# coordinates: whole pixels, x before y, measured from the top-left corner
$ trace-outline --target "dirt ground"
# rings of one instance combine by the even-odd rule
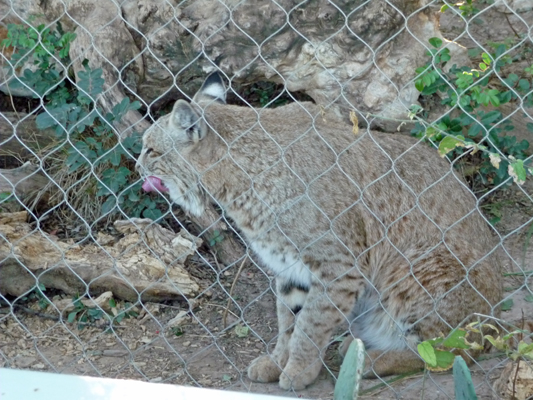
[[[282,391],[276,384],[260,384],[249,381],[246,376],[246,368],[250,361],[264,352],[275,338],[277,327],[274,297],[271,278],[256,265],[252,263],[242,270],[233,293],[234,302],[227,315],[227,329],[223,323],[229,291],[238,269],[237,265],[215,273],[212,286],[191,303],[177,301],[165,304],[148,303],[137,306],[138,316],[123,320],[108,331],[96,326],[80,327],[76,322],[68,323],[66,313],[62,320],[46,319],[50,309],[40,307],[39,298],[11,301],[26,308],[15,308],[13,313],[5,304],[0,310],[0,366],[80,375],[142,380],[289,396],[322,399],[332,399],[335,379],[341,362],[336,350],[338,343],[332,337],[332,344],[324,356],[325,366],[317,382],[307,389],[299,393]],[[501,196],[514,201],[512,207],[508,201],[499,209],[503,219],[498,224],[505,248],[517,263],[507,260],[504,265],[506,273],[529,269],[529,277],[515,275],[505,277],[506,296],[515,302],[501,317],[506,321],[520,321],[522,317],[533,315],[531,272],[533,248],[527,244],[530,221],[533,215],[533,203],[526,203],[528,192],[533,193],[530,182],[524,191],[511,188]],[[453,398],[453,381],[451,373],[431,373],[425,380],[422,373],[396,380],[364,380],[362,398],[383,399],[395,398],[419,399],[424,386],[425,398],[440,399]],[[473,367],[472,373],[480,400],[492,398],[491,383],[499,374],[505,363],[505,358],[490,358]],[[183,315],[178,325],[169,326],[169,322],[178,315]],[[55,298],[64,297],[56,293]]]

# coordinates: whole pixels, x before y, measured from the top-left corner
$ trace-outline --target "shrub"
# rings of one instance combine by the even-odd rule
[[[515,128],[498,108],[508,102],[519,100],[526,106],[533,106],[533,94],[530,90],[533,67],[524,69],[524,77],[512,73],[501,80],[501,70],[503,66],[511,64],[513,60],[504,44],[497,45],[493,53],[481,53],[482,60],[477,69],[453,66],[447,70],[444,68],[451,58],[449,49],[444,47],[441,39],[432,37],[429,41],[431,48],[426,54],[431,58],[427,64],[416,69],[417,76],[415,86],[423,96],[439,95],[443,104],[451,108],[451,111],[431,124],[417,116],[422,111],[418,106],[412,109],[411,117],[418,120],[412,133],[418,137],[427,139],[437,145],[441,156],[448,156],[454,159],[468,152],[474,154],[479,151],[482,160],[477,169],[477,176],[483,183],[496,185],[513,180],[520,185],[524,182],[527,174],[532,174],[531,164],[525,153],[530,144],[525,140],[518,142],[515,136],[508,134]],[[526,125],[533,133],[533,123]]]
[[[86,59],[83,64],[85,70],[78,72],[78,83],[74,86],[68,78],[70,61],[68,54],[70,44],[75,37],[74,33],[64,33],[59,22],[55,29],[12,24],[8,25],[8,37],[1,45],[15,47],[11,62],[12,67],[33,60],[34,68],[27,68],[11,86],[24,86],[31,89],[35,96],[43,99],[43,112],[37,116],[36,121],[38,129],[54,129],[58,143],[54,149],[41,157],[47,167],[47,171],[61,190],[50,199],[51,205],[64,203],[65,196],[72,213],[79,215],[87,222],[102,217],[108,221],[120,211],[129,217],[144,217],[159,219],[163,214],[156,206],[165,201],[161,198],[141,193],[141,183],[133,170],[135,160],[141,149],[140,136],[137,132],[121,141],[112,124],[119,121],[130,110],[136,110],[141,106],[138,101],[132,102],[127,98],[113,107],[112,112],[105,113],[96,103],[96,99],[103,91],[102,69],[90,69]]]

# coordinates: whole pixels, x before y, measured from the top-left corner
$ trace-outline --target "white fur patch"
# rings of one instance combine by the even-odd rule
[[[252,248],[262,260],[264,264],[270,268],[276,275],[281,277],[285,280],[288,280],[294,283],[309,287],[311,286],[311,273],[308,267],[300,260],[291,254],[287,253],[283,255],[273,255],[270,248],[266,247],[261,244],[255,242],[251,244]]]
[[[357,317],[351,327],[352,333],[363,341],[367,349],[374,349],[386,351],[399,351],[407,349],[410,346],[415,348],[419,339],[414,335],[405,335],[412,326],[406,324],[402,324],[400,320],[396,322],[382,309],[377,296],[362,296],[355,306],[354,310]]]
[[[213,84],[207,86],[206,88],[202,89],[202,94],[207,95],[213,97],[217,99],[225,100],[225,88],[221,85],[213,83]]]
[[[182,207],[186,211],[193,215],[197,216],[201,216],[204,211],[203,205],[198,197],[191,193],[187,194],[183,194],[176,184],[169,179],[162,179],[163,184],[168,188],[170,199],[176,204]]]
[[[305,292],[300,290],[294,289],[289,294],[282,297],[282,298],[284,302],[289,308],[294,309],[297,307],[301,307],[303,306],[308,295],[309,294]]]

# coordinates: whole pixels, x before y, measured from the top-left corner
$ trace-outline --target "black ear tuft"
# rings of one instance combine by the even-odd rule
[[[223,79],[221,75],[217,70],[209,75],[208,75],[203,84],[202,87],[205,88],[213,84],[215,84],[224,87],[224,83]]]
[[[193,99],[194,102],[198,103],[206,101],[208,102],[213,101],[218,101],[224,103],[226,102],[226,88],[220,72],[213,72],[207,77],[199,91],[196,94]]]

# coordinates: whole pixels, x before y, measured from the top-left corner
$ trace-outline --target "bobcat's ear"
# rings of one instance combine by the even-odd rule
[[[171,113],[169,122],[172,128],[172,131],[178,136],[177,139],[181,141],[189,141],[196,143],[205,137],[207,130],[207,126],[201,117],[193,108],[190,104],[185,101],[180,99],[174,105]]]
[[[193,98],[193,102],[199,104],[202,102],[210,102],[215,101],[223,103],[226,103],[226,88],[223,81],[221,76],[218,72],[214,72],[209,75],[204,82],[202,86]]]

